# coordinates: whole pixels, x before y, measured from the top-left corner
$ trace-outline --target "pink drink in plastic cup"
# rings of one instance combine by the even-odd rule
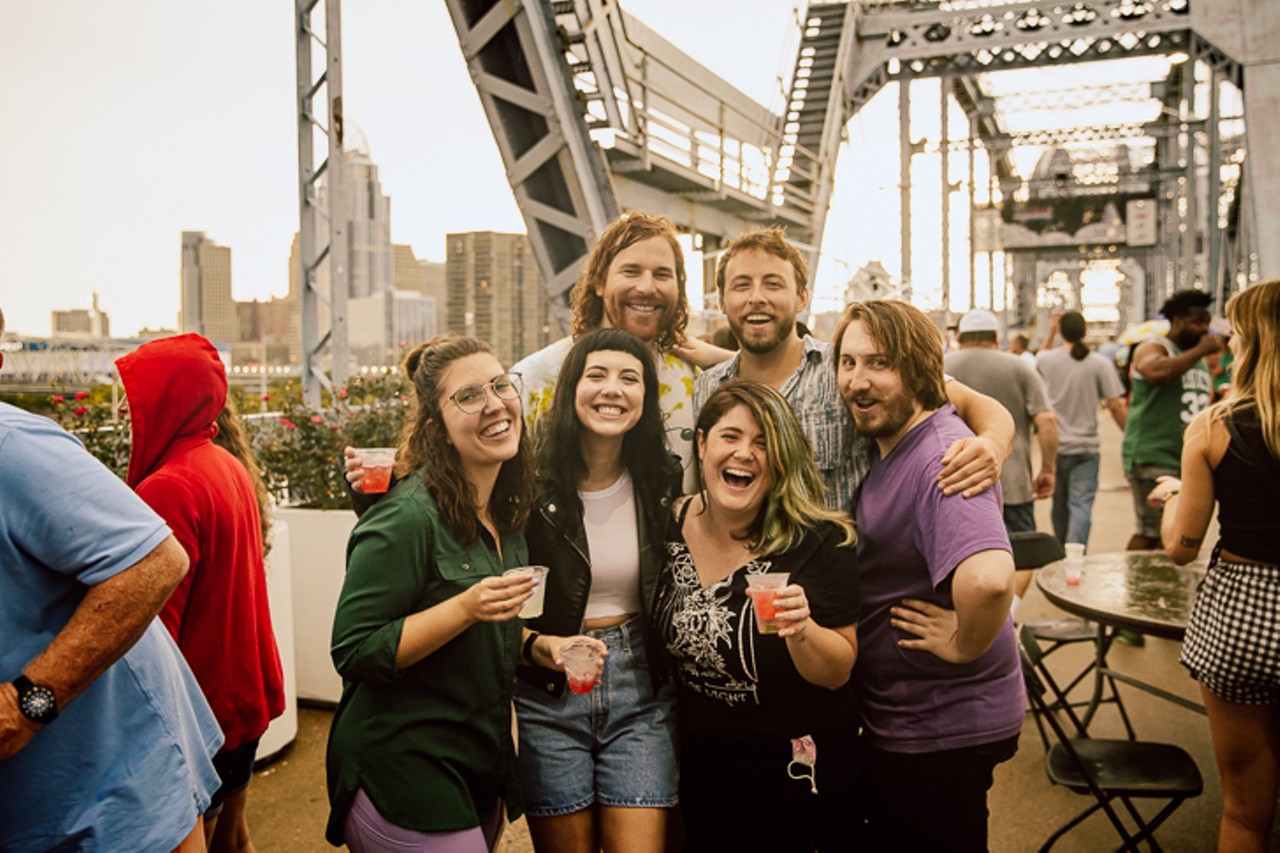
[[[597,670],[600,653],[598,647],[584,642],[574,642],[564,647],[561,651],[560,657],[563,662],[570,689],[574,694],[583,694],[591,692],[597,681]]]
[[[366,494],[377,494],[384,493],[389,489],[392,470],[394,465],[396,452],[396,448],[356,448],[355,453],[359,457],[364,475],[360,483],[361,491]]]
[[[759,632],[767,634],[777,633],[783,625],[777,620],[776,600],[781,589],[787,585],[789,578],[789,573],[762,573],[748,576],[748,593],[751,597]]]

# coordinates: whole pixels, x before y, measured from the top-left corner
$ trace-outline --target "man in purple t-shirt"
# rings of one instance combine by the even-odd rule
[[[1014,566],[996,489],[971,497],[945,496],[935,487],[944,451],[957,438],[971,434],[944,396],[942,336],[923,312],[903,302],[880,300],[850,305],[835,337],[838,386],[859,432],[874,439],[871,468],[863,482],[856,508],[859,536],[857,551],[864,602],[854,676],[868,732],[867,805],[877,849],[906,845],[918,849],[987,850],[987,797],[995,765],[1014,755],[1024,715],[1025,696],[1009,609],[1013,588]]]

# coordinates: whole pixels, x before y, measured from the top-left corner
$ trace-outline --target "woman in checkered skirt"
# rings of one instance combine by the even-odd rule
[[[1280,770],[1280,533],[1275,522],[1280,516],[1280,280],[1271,280],[1236,294],[1225,308],[1234,332],[1230,345],[1235,357],[1232,396],[1199,413],[1187,428],[1181,462],[1182,479],[1162,478],[1147,500],[1164,504],[1161,542],[1173,561],[1181,565],[1197,557],[1216,501],[1219,505],[1220,538],[1194,604],[1180,660],[1201,685],[1223,791],[1223,810],[1218,850],[1266,851],[1275,811]]]

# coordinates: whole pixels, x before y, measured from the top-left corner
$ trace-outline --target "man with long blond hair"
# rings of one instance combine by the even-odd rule
[[[550,407],[560,367],[575,338],[598,328],[617,328],[631,333],[653,347],[659,376],[661,406],[666,422],[668,441],[687,472],[691,468],[694,415],[692,396],[696,368],[676,351],[687,356],[685,330],[688,320],[685,262],[674,224],[667,218],[636,211],[620,215],[600,234],[569,296],[573,313],[572,334],[526,357],[512,368],[523,380],[525,418],[530,427]]]
[[[968,499],[945,495],[935,487],[945,449],[969,431],[944,396],[942,335],[921,311],[903,302],[880,300],[850,305],[835,336],[839,390],[860,433],[875,440],[871,464],[855,507],[859,536],[857,555],[864,604],[858,626],[858,662],[854,675],[868,737],[868,811],[875,849],[895,848],[906,838],[918,849],[981,850],[987,849],[987,796],[995,766],[1014,754],[1024,718],[1025,696],[1009,609],[1013,592],[1014,565],[1002,517],[998,487]]]

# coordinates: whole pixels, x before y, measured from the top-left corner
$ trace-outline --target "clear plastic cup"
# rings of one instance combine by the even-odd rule
[[[563,663],[570,690],[576,694],[590,693],[597,681],[598,662],[600,657],[600,648],[594,644],[582,641],[576,641],[563,647],[560,652],[560,658]]]
[[[360,483],[361,491],[366,494],[377,494],[384,493],[388,490],[396,455],[396,448],[379,447],[377,448],[354,448],[355,455],[360,459],[364,475]]]
[[[747,593],[751,597],[755,613],[758,632],[768,634],[777,633],[784,624],[778,621],[775,603],[781,589],[787,585],[789,580],[789,573],[763,573],[747,575]]]
[[[543,614],[545,595],[545,581],[549,570],[547,566],[536,565],[513,568],[505,571],[504,576],[517,573],[525,574],[533,572],[536,582],[532,596],[524,603],[518,615],[522,619],[531,619],[539,617]]]
[[[1066,543],[1064,547],[1065,552],[1064,575],[1067,583],[1071,585],[1078,585],[1082,580],[1084,565],[1085,545],[1081,543]]]

